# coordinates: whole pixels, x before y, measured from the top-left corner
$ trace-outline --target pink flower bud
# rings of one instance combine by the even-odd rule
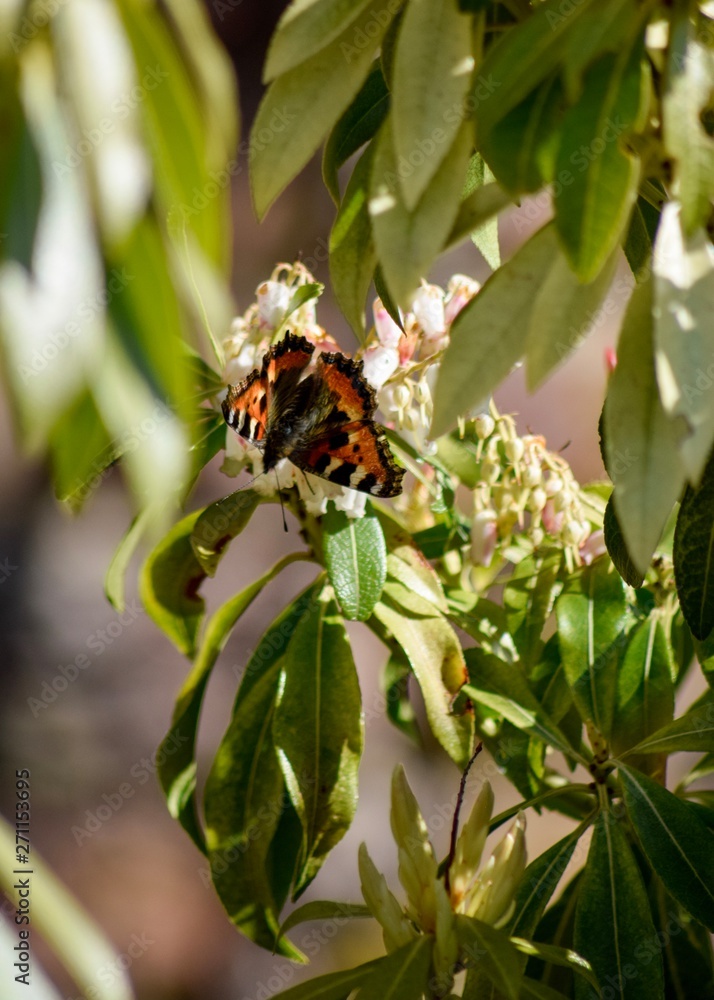
[[[473,564],[486,567],[490,566],[497,543],[497,516],[494,510],[486,509],[476,513],[473,520],[471,530],[471,560]]]
[[[444,293],[440,286],[424,284],[417,292],[412,303],[412,311],[423,332],[425,338],[429,340],[442,337],[446,330],[444,307]]]
[[[447,326],[451,325],[455,318],[464,306],[477,294],[481,287],[479,283],[464,275],[458,274],[452,277],[449,282],[445,306],[445,321]]]
[[[389,314],[383,304],[380,298],[376,298],[373,303],[373,312],[376,332],[379,342],[383,347],[398,348],[403,335],[402,331]]]

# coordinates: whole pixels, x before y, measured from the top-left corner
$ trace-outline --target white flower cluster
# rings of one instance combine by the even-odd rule
[[[471,561],[476,566],[489,567],[497,550],[510,544],[516,531],[524,533],[536,549],[545,542],[562,546],[569,566],[591,561],[604,550],[601,531],[594,532],[587,516],[584,495],[566,460],[547,450],[544,437],[534,435],[518,436],[513,418],[508,415],[500,415],[491,403],[491,412],[477,416],[475,420],[481,479],[473,493],[474,509],[471,531]]]

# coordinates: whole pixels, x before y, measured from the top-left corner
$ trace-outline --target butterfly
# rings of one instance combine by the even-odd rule
[[[363,364],[336,352],[319,354],[312,372],[304,374],[312,359],[315,347],[305,338],[288,332],[284,339],[273,345],[264,356],[261,368],[255,370],[236,386],[230,386],[222,407],[227,425],[262,451],[264,472],[270,472],[282,458],[287,458],[300,469],[338,485],[381,497],[393,497],[400,493],[404,472],[394,461],[382,428],[371,419],[377,405],[376,393],[363,376]]]

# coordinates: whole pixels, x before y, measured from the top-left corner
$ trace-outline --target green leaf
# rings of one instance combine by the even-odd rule
[[[290,797],[299,815],[303,831],[303,844],[295,884],[294,897],[300,894],[313,879],[330,851],[344,835],[351,824],[357,804],[357,774],[363,743],[363,730],[359,685],[345,629],[334,602],[327,592],[304,613],[289,643],[282,664],[279,697],[273,727],[273,734]]]
[[[384,535],[379,521],[372,510],[367,510],[362,518],[351,518],[331,505],[323,519],[324,532],[323,541],[326,568],[342,612],[348,620],[365,621],[371,615],[375,605],[380,598],[387,574],[387,556]]]
[[[638,284],[648,280],[652,273],[652,255],[656,232],[660,217],[660,213],[643,198],[639,197],[631,215],[630,223],[626,237],[623,243],[623,250],[633,275]]]
[[[552,179],[555,156],[557,149],[559,120],[562,116],[563,95],[559,77],[555,74],[546,80],[483,135],[480,144],[481,152],[501,185],[514,196],[524,192],[535,192]]]
[[[518,953],[505,933],[494,928],[477,919],[458,915],[455,918],[455,929],[462,953],[467,960],[469,965],[473,963],[491,979],[496,988],[510,1000],[518,1000],[522,977]]]
[[[710,703],[705,703],[675,720],[668,723],[620,755],[624,758],[637,754],[668,754],[679,751],[700,752],[709,753],[714,751],[714,706]]]
[[[467,113],[463,104],[470,85],[474,62],[471,50],[471,18],[459,11],[456,0],[413,0],[407,5],[397,40],[392,83],[394,151],[399,172],[403,200],[408,211],[413,211],[453,143]]]
[[[612,752],[617,755],[639,743],[652,733],[672,722],[674,707],[673,667],[670,650],[661,618],[654,611],[649,617],[635,627],[630,634],[628,644],[618,669],[615,713],[610,741]]]
[[[458,766],[463,768],[470,757],[473,731],[473,719],[468,716],[454,716],[450,710],[453,697],[466,676],[462,650],[453,629],[428,601],[398,584],[386,584],[382,600],[375,606],[374,616],[401,647],[411,666],[424,698],[429,725],[435,737]]]
[[[161,217],[166,218],[171,210],[180,212],[209,260],[222,267],[227,265],[230,249],[230,178],[226,165],[228,145],[224,143],[211,144],[208,134],[214,117],[202,107],[185,58],[178,46],[168,21],[154,5],[136,4],[133,0],[119,0],[118,7],[133,50],[135,63],[143,71],[139,84],[142,89],[141,113],[146,137],[151,154],[155,185],[153,189]],[[222,88],[222,100],[229,112],[235,108],[234,87]],[[215,172],[223,182],[216,181]]]
[[[697,36],[696,22],[685,7],[675,12],[671,22],[664,92],[662,99],[663,139],[665,151],[674,161],[674,179],[679,200],[682,205],[682,221],[685,232],[692,234],[699,225],[706,225],[712,210],[712,193],[714,189],[714,140],[706,129],[704,117],[711,102],[711,93],[714,86],[714,62],[711,51]]]
[[[535,9],[533,14],[503,33],[502,38],[488,50],[474,85],[474,101],[480,134],[486,134],[558,67],[563,57],[565,41],[581,19],[588,23],[592,22],[594,10],[600,6],[601,0],[587,0],[563,13],[561,0],[546,0]]]
[[[362,1000],[411,1000],[422,995],[427,989],[430,978],[430,966],[435,940],[432,935],[420,935],[413,941],[392,952],[375,965],[369,977],[361,988],[359,995]]]
[[[511,198],[498,184],[490,183],[479,187],[461,201],[454,223],[442,249],[445,251],[459,244],[496,215],[511,204]]]
[[[414,710],[409,697],[409,679],[411,675],[410,663],[399,646],[395,642],[383,673],[383,686],[387,716],[394,725],[418,745],[422,746],[422,739],[421,734]],[[369,724],[369,713],[366,720]]]
[[[619,574],[627,584],[635,588],[640,588],[644,580],[644,574],[639,571],[633,562],[628,550],[617,516],[614,504],[613,494],[611,494],[606,507],[603,526],[604,539],[609,554]]]
[[[141,570],[139,585],[141,599],[145,609],[154,622],[182,652],[189,656],[194,654],[198,632],[205,610],[205,602],[197,593],[207,575],[196,558],[191,541],[192,532],[203,511],[198,509],[176,524],[151,552]]]
[[[509,934],[521,937],[531,937],[535,931],[538,924],[569,863],[582,832],[578,829],[553,845],[527,866],[515,894],[515,909],[508,925]]]
[[[714,960],[711,937],[706,928],[692,919],[666,891],[658,879],[651,884],[650,893],[657,932],[654,940],[643,943],[642,959],[645,963],[650,955],[662,949],[664,961],[665,985],[665,996],[674,1000],[686,1000],[693,996],[706,1000],[714,1000]]]
[[[654,343],[659,390],[663,406],[670,418],[683,417],[687,424],[680,446],[680,456],[690,482],[695,485],[701,477],[714,443],[714,410],[711,393],[714,382],[714,325],[710,321],[714,308],[714,253],[708,235],[701,229],[688,238],[683,232],[680,207],[670,201],[663,209],[654,250],[654,269],[655,283],[653,315],[655,324]]]
[[[679,497],[684,485],[684,472],[678,454],[678,429],[662,408],[656,380],[653,348],[652,281],[636,286],[630,300],[618,344],[618,363],[610,379],[604,411],[604,438],[607,469],[615,485],[613,500],[618,521],[626,540],[627,550],[638,572],[644,576],[674,503]]]
[[[367,36],[357,39],[357,30],[353,24],[370,0],[310,0],[306,2],[298,0],[290,3],[280,19],[271,39],[263,71],[263,81],[267,83],[299,65],[328,45],[353,25],[354,43],[364,47]]]
[[[75,401],[72,406],[63,413],[52,429],[50,443],[53,482],[57,499],[66,505],[72,513],[78,513],[94,490],[101,484],[109,467],[119,456],[119,444],[111,441],[105,429],[93,398],[89,391],[85,391]]]
[[[714,627],[714,566],[712,562],[714,551],[714,455],[705,468],[701,483],[697,489],[687,486],[676,523],[673,555],[676,585],[682,612],[695,638],[705,641]]]
[[[539,231],[490,277],[478,294],[460,311],[451,328],[451,340],[441,363],[434,403],[434,414],[429,437],[436,439],[450,429],[458,418],[482,403],[522,356],[526,343],[529,317],[537,292],[550,268],[558,247],[554,227],[550,224]]]
[[[196,522],[191,537],[191,544],[196,558],[206,576],[213,576],[228,544],[246,527],[256,508],[263,501],[263,496],[255,491],[246,489],[237,491],[225,498],[206,507]]]
[[[500,267],[501,263],[498,222],[498,217],[493,217],[475,228],[470,235],[471,240],[484,258],[493,272]],[[480,165],[476,172],[477,187],[491,184],[495,179],[494,175],[489,166],[478,153],[472,156],[470,163]],[[471,193],[471,178],[467,175],[465,198]]]
[[[562,751],[567,756],[573,754],[573,750],[557,727],[547,715],[531,690],[518,665],[504,662],[474,646],[464,652],[469,671],[469,682],[464,688],[464,694],[500,714],[515,726]]]
[[[448,152],[416,205],[410,211],[402,199],[399,166],[394,149],[391,117],[383,125],[377,138],[373,165],[369,207],[377,250],[385,281],[398,305],[406,307],[421,278],[428,273],[434,258],[442,249],[457,215],[468,160],[473,144],[473,131],[471,123],[465,121],[451,144],[444,138],[440,144],[447,147]]]
[[[621,642],[620,635],[625,624],[627,611],[624,588],[621,578],[613,571],[609,560],[601,558],[569,579],[555,606],[561,654],[566,676],[582,718],[591,721],[606,740],[611,732],[617,675],[617,667]]]
[[[335,296],[342,311],[358,338],[363,341],[365,334],[365,302],[377,261],[368,206],[368,190],[372,159],[371,146],[357,163],[350,178],[331,231],[329,245],[329,262],[330,276]]]
[[[537,1000],[570,1000],[569,996],[542,983],[528,977],[524,977],[521,988],[521,997],[533,997]]]
[[[382,270],[381,265],[378,264],[375,270],[373,278],[376,292],[389,315],[400,329],[404,333],[403,317],[399,308],[393,299],[390,291],[386,284]]]
[[[618,243],[637,195],[639,163],[632,154],[623,150],[622,143],[632,131],[638,129],[643,107],[649,99],[649,80],[639,42],[629,51],[625,48],[617,55],[605,55],[586,73],[583,92],[579,101],[566,115],[562,127],[561,141],[555,168],[558,177],[568,177],[556,202],[556,223],[564,248],[573,268],[584,283],[594,280]]]
[[[527,671],[538,662],[544,645],[541,636],[546,622],[551,613],[557,590],[558,578],[563,559],[561,550],[543,550],[528,556],[518,564],[504,589],[503,602],[507,613],[508,629],[513,638],[522,663]]]
[[[143,534],[147,529],[152,516],[151,510],[147,508],[132,520],[131,524],[119,543],[115,551],[105,577],[104,586],[105,595],[118,612],[123,613],[125,606],[125,578],[129,563]]]
[[[336,205],[340,204],[338,169],[365,143],[374,137],[388,113],[390,102],[390,96],[380,64],[376,64],[371,71],[354,100],[334,127],[324,147],[322,165],[323,180]]]
[[[344,1000],[348,997],[357,989],[363,986],[373,972],[384,962],[386,958],[382,958],[365,963],[353,969],[330,973],[308,980],[280,993],[280,1000]]]
[[[601,318],[600,308],[606,309],[607,298],[617,266],[618,254],[613,252],[595,278],[587,285],[579,281],[563,253],[559,251],[553,258],[551,267],[538,294],[531,314],[526,345],[526,369],[528,390],[532,391],[554,371],[574,350],[578,348]]]
[[[363,904],[351,904],[326,900],[314,900],[298,907],[292,911],[280,927],[280,937],[285,934],[294,927],[306,922],[317,920],[329,921],[339,927],[351,917],[372,917],[371,911]]]
[[[590,964],[577,953],[571,949],[511,937],[511,941],[517,949],[525,955],[543,960],[550,965],[555,965],[570,969],[580,975],[594,988],[598,989],[599,984],[592,971]]]
[[[301,556],[294,553],[280,560],[260,578],[223,604],[213,615],[208,623],[192,669],[178,695],[170,728],[157,754],[157,771],[171,815],[179,821],[202,851],[206,850],[195,801],[196,775],[195,750],[199,717],[205,691],[211,672],[237,621],[267,584],[289,563]]]
[[[265,948],[276,948],[281,954],[300,960],[300,954],[284,937],[277,942],[279,903],[276,899],[267,862],[269,848],[285,805],[284,781],[271,733],[280,680],[280,663],[277,662],[257,680],[235,711],[215,757],[206,784],[204,799],[206,823],[206,840],[213,883],[229,918],[242,933]]]
[[[275,199],[306,164],[321,142],[354,98],[370,70],[375,52],[393,16],[394,0],[375,0],[329,44],[292,69],[279,76],[265,94],[258,110],[251,134],[251,186],[257,215],[261,220]]]
[[[568,34],[564,44],[563,61],[563,74],[565,86],[571,103],[575,102],[581,91],[583,73],[604,52],[618,52],[623,44],[623,39],[628,39],[640,19],[636,0],[601,0],[597,5],[595,16],[581,18]]]
[[[432,604],[440,611],[446,611],[447,605],[438,574],[418,549],[408,533],[385,508],[376,507],[375,509],[382,525],[388,550],[387,563],[389,578],[400,582],[403,586],[419,595]]]
[[[644,774],[621,765],[618,771],[622,785],[624,802],[632,823],[649,862],[671,894],[698,920],[710,930],[714,930],[714,892],[711,875],[714,870],[714,837],[692,808]]]
[[[622,828],[610,812],[602,812],[596,821],[578,898],[575,921],[574,948],[588,960],[602,985],[617,982],[619,992],[624,1000],[664,1000],[662,964],[659,954],[643,969],[638,961],[638,947],[642,941],[654,938],[654,928],[648,900],[638,866]],[[576,982],[575,996],[580,1000],[591,997],[592,992],[580,977]]]

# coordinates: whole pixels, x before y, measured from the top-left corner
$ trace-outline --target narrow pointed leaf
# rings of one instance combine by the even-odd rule
[[[642,773],[621,765],[619,771],[625,804],[632,823],[649,862],[671,894],[698,920],[712,931],[714,927],[714,886],[712,882],[714,867],[714,836],[692,808],[682,800]]]
[[[602,986],[614,981],[623,1000],[664,1000],[662,962],[659,954],[643,968],[637,960],[638,948],[643,939],[653,939],[655,933],[647,895],[638,866],[626,837],[619,823],[610,812],[602,812],[596,822],[578,897],[575,921],[574,949],[589,961]],[[575,981],[575,997],[584,1000],[592,995],[592,988],[579,976]]]
[[[522,356],[525,348],[530,313],[538,290],[551,267],[553,258],[558,251],[554,228],[550,224],[539,231],[507,262],[496,271],[479,292],[459,313],[451,328],[451,340],[441,364],[436,391],[430,436],[435,439],[450,429],[460,417],[484,401]]]
[[[330,973],[314,978],[284,991],[279,994],[280,1000],[344,1000],[348,997],[357,989],[363,987],[373,972],[377,971],[386,958],[381,958],[374,961],[365,963],[353,969]]]
[[[508,926],[509,934],[528,938],[532,936],[572,857],[580,838],[579,832],[575,831],[552,846],[532,862],[526,868],[515,894],[516,907]]]
[[[387,555],[384,535],[379,521],[371,509],[361,518],[350,518],[343,512],[331,507],[325,515],[323,521],[325,532],[323,539],[326,568],[342,612],[347,619],[363,621],[369,617],[381,595],[387,572]]]
[[[262,78],[267,83],[304,62],[339,36],[352,24],[368,4],[369,0],[336,0],[312,2],[291,3],[284,12],[271,39]]]
[[[714,705],[705,703],[657,730],[620,756],[625,757],[637,754],[661,753],[666,754],[681,751],[710,753],[714,752]]]
[[[625,539],[620,526],[614,504],[613,494],[611,494],[606,507],[603,523],[603,534],[608,553],[615,567],[620,575],[627,584],[635,588],[641,587],[644,580],[644,574],[637,569],[629,553]]]
[[[504,589],[503,603],[507,613],[509,630],[519,652],[519,657],[527,670],[537,662],[543,648],[541,637],[545,624],[551,612],[557,591],[557,581],[562,562],[562,552],[558,550],[545,550],[528,557],[518,564]]]
[[[359,685],[344,625],[328,593],[324,593],[302,617],[287,647],[282,664],[280,690],[273,729],[274,738],[290,797],[299,815],[303,830],[303,846],[293,897],[300,894],[315,876],[330,851],[346,832],[353,818],[357,801],[357,772],[363,744],[363,728]]]
[[[714,627],[714,456],[705,468],[701,483],[697,489],[688,485],[677,518],[673,553],[676,585],[682,612],[693,635],[701,641],[706,640]]]
[[[191,537],[191,542],[195,556],[207,576],[213,576],[228,544],[245,528],[257,506],[262,502],[262,495],[252,490],[240,490],[219,501],[208,506],[196,521]]]
[[[489,183],[477,188],[461,201],[455,220],[442,249],[448,250],[470,237],[475,230],[482,226],[511,204],[511,198],[498,184]]]
[[[599,732],[607,738],[611,731],[620,644],[618,639],[625,623],[627,610],[623,583],[618,574],[614,572],[608,559],[601,558],[568,581],[555,606],[561,654],[566,676],[582,718],[593,722]]]
[[[413,941],[392,952],[375,965],[369,977],[361,988],[359,995],[362,1000],[412,1000],[425,992],[430,978],[430,966],[435,939],[430,935],[421,935]]]
[[[206,573],[196,558],[191,542],[192,531],[202,513],[200,509],[190,514],[172,528],[147,558],[140,575],[140,596],[145,609],[155,623],[169,638],[179,650],[189,656],[193,655],[199,628],[205,611],[205,602],[198,594],[198,589],[206,577]]]
[[[342,926],[349,919],[355,917],[372,917],[371,911],[363,904],[351,904],[326,900],[314,900],[300,906],[293,910],[280,927],[280,936],[285,934],[294,927],[302,923],[316,920],[329,921],[337,926]]]
[[[627,550],[639,572],[645,574],[674,502],[679,498],[684,485],[684,473],[678,453],[679,432],[675,424],[666,414],[660,400],[655,371],[653,347],[652,281],[636,286],[629,303],[618,345],[618,363],[610,379],[604,411],[604,436],[607,469],[615,485],[613,497],[617,518],[627,541]]]
[[[486,976],[493,982],[494,986],[510,1000],[518,1000],[522,976],[518,954],[506,934],[474,918],[456,916],[455,920],[456,932],[462,952],[470,965],[481,966]]]

